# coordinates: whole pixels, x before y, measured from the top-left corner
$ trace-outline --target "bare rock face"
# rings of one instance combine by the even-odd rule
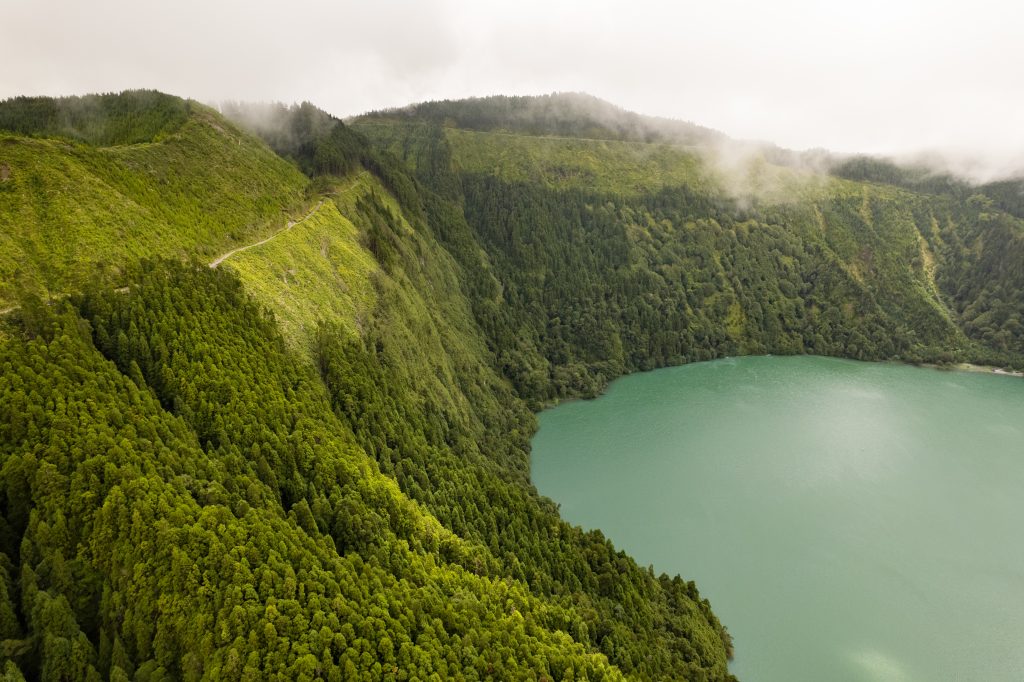
[[[8,180],[11,176],[11,170],[8,164],[4,163],[0,163],[0,182],[4,182]]]

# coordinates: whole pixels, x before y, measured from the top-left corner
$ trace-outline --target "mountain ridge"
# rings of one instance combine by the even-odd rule
[[[130,260],[113,272],[46,282],[48,292],[71,289],[72,298],[45,306],[28,296],[2,326],[3,380],[0,550],[14,573],[37,576],[29,586],[5,578],[0,642],[9,674],[30,677],[242,678],[277,675],[288,679],[393,674],[468,679],[489,674],[508,679],[620,679],[622,665],[635,675],[726,678],[725,633],[694,586],[644,572],[599,535],[570,528],[527,484],[525,449],[533,418],[493,368],[458,281],[459,266],[433,241],[423,197],[399,168],[340,129],[299,149],[317,175],[288,196],[290,211],[322,193],[327,202],[311,219],[210,269],[205,261]],[[69,431],[52,401],[87,411],[95,385],[107,387],[104,408]],[[205,141],[208,130],[240,146],[230,123],[215,118],[179,133]],[[123,478],[90,479],[91,465],[117,461],[127,466]],[[194,592],[170,568],[197,565],[206,591]],[[187,175],[223,147],[204,143],[180,170]],[[130,527],[112,521],[133,514],[147,520],[133,531],[140,553],[125,546]],[[37,493],[47,475],[74,507]],[[71,581],[49,567],[70,562],[89,580]],[[181,145],[173,136],[150,147],[157,160]],[[178,432],[154,442],[151,426],[166,422]],[[281,297],[294,290],[314,304],[300,309]],[[127,409],[135,390],[149,397],[142,412]],[[19,157],[9,157],[16,183],[28,174]],[[383,617],[367,591],[372,584],[390,613]],[[162,599],[186,604],[174,614],[158,610]],[[84,378],[76,388],[68,384],[59,366]],[[111,519],[100,536],[89,534],[104,513]],[[195,526],[214,513],[220,532]],[[198,203],[216,190],[196,183]],[[184,541],[185,530],[216,550]],[[126,573],[115,567],[122,558],[137,567]],[[21,378],[31,373],[36,389],[27,392]],[[158,538],[142,531],[149,524],[165,533]],[[246,178],[244,165],[226,177]],[[157,191],[137,196],[162,202]]]
[[[775,165],[807,169],[855,180],[864,180],[935,193],[955,193],[963,199],[973,190],[979,190],[1000,204],[1000,208],[1021,217],[1024,188],[1024,168],[1013,171],[1002,170],[999,176],[979,182],[951,171],[940,155],[921,154],[903,161],[886,154],[870,155],[853,152],[836,152],[821,148],[798,150],[784,148],[771,141],[734,138],[721,131],[680,119],[639,114],[584,92],[557,92],[545,95],[502,96],[498,95],[429,101],[352,116],[345,120],[355,125],[386,121],[415,121],[470,130],[553,136],[569,131],[568,137],[587,138],[585,131],[599,131],[589,139],[616,139],[622,141],[677,144],[706,149],[708,153],[730,157],[753,157],[759,155]],[[446,118],[446,111],[455,114]]]

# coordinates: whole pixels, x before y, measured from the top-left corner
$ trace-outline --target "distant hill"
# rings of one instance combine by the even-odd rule
[[[538,136],[555,136],[671,144],[701,148],[709,152],[736,156],[759,155],[776,165],[801,168],[813,168],[849,179],[890,184],[921,192],[949,194],[962,199],[973,193],[981,193],[993,199],[998,207],[1024,219],[1024,179],[1008,179],[979,184],[960,178],[937,166],[893,162],[885,158],[834,154],[824,150],[796,151],[784,149],[767,142],[737,140],[715,130],[684,121],[643,115],[625,110],[599,98],[583,93],[553,93],[539,96],[498,96],[426,102],[393,109],[372,112],[353,118],[355,124],[415,122],[481,132],[507,132]]]
[[[26,135],[45,137],[64,137],[100,146],[153,142],[160,136],[173,133],[189,118],[191,103],[180,98],[149,90],[134,90],[117,93],[58,98],[42,97],[17,97],[0,102],[0,130]]]
[[[886,184],[906,188],[920,193],[943,194],[963,201],[975,194],[985,196],[999,209],[1019,218],[1024,218],[1024,177],[1009,178],[978,184],[958,177],[949,172],[922,164],[901,164],[887,159],[865,156],[834,160],[830,170],[834,175],[854,180]]]
[[[644,116],[627,111],[601,99],[582,93],[556,93],[542,96],[500,96],[428,102],[397,109],[373,112],[356,118],[357,122],[380,120],[407,121],[411,120],[477,131],[500,131],[530,134],[651,142],[670,141],[682,144],[709,143],[726,138],[722,133],[687,122]]]
[[[837,325],[848,330],[854,321],[882,325],[862,337],[907,341],[902,350],[881,350],[881,356],[916,354],[921,345],[965,349],[955,337],[963,332],[997,352],[1024,353],[1017,329],[1024,307],[1013,293],[1024,287],[1015,259],[1024,252],[1013,181],[977,187],[949,176],[866,157],[845,159],[824,153],[801,154],[712,135],[694,146],[607,123],[594,135],[597,118],[610,119],[609,105],[586,96],[552,96],[532,98],[491,98],[424,104],[356,119],[352,126],[406,161],[424,184],[462,200],[477,239],[492,240],[486,248],[492,265],[507,259],[506,296],[514,280],[543,281],[547,292],[518,293],[539,310],[564,299],[549,292],[564,276],[565,297],[584,296],[579,278],[597,253],[577,253],[580,263],[553,260],[584,247],[591,211],[611,200],[615,214],[607,217],[627,239],[620,248],[631,255],[619,268],[662,263],[672,276],[654,272],[640,290],[655,284],[672,289],[679,258],[692,234],[661,226],[711,220],[712,234],[741,235],[757,258],[788,250],[757,243],[772,229],[782,228],[780,237],[811,256],[805,267],[845,278],[869,308]],[[714,344],[738,352],[787,352],[784,347],[744,338],[740,329],[787,297],[779,293],[754,295],[758,306],[744,304],[736,261],[717,276],[682,267],[687,279],[719,281],[714,290],[740,297],[733,333]],[[621,329],[626,308],[635,305],[632,285],[624,285],[624,298],[609,310],[608,283],[619,275],[613,257],[596,276],[589,315],[599,330]],[[836,305],[834,293],[807,309],[807,280],[826,281],[808,271],[794,287],[811,316],[777,320],[778,328],[793,330]],[[868,357],[880,352],[873,340],[840,350],[822,332],[813,352]],[[691,326],[707,309],[696,305],[688,283],[685,301],[673,295],[669,309],[682,317],[675,325]],[[622,371],[617,364],[597,370],[581,357],[566,376]],[[611,109],[646,132],[657,128],[647,118]],[[542,315],[532,323],[539,338],[555,344]],[[775,281],[785,269],[782,260],[770,267],[774,273],[754,276],[755,281]],[[818,332],[798,331],[804,351]],[[547,358],[565,357],[564,345],[540,353]],[[718,324],[713,319],[699,325],[705,335]],[[702,267],[722,256],[699,256]],[[561,230],[578,223],[573,237]],[[953,335],[938,342],[940,328]],[[636,362],[623,358],[621,367],[628,369]],[[672,354],[695,345],[685,341]],[[583,326],[576,334],[593,339]],[[727,318],[724,306],[714,317]],[[559,320],[574,319],[564,310]]]

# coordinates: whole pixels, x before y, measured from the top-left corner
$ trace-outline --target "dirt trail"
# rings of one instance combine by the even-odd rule
[[[208,264],[211,269],[216,268],[225,260],[241,252],[267,243],[306,220],[319,210],[328,199],[323,198],[301,218],[293,221],[288,221],[286,225],[268,237],[260,241],[233,249],[219,256]],[[0,316],[5,316],[19,309],[18,305],[0,308]],[[369,172],[364,170],[356,175],[352,180],[352,185]],[[128,287],[122,287],[115,290],[119,293],[128,293]]]
[[[218,257],[209,263],[209,267],[214,268],[218,267],[220,263],[236,254],[252,248],[260,246],[267,243],[301,223],[311,216],[323,205],[326,200],[322,199],[304,216],[296,221],[289,221],[285,227],[272,234],[272,235],[258,242],[236,248]]]

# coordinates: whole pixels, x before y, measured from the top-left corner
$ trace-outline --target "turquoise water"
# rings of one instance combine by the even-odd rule
[[[540,492],[558,502],[567,521],[602,531],[642,565],[693,579],[735,638],[736,658],[730,668],[744,682],[843,681],[1024,680],[1024,379],[812,357],[748,357],[677,367],[621,378],[598,400],[571,402],[543,412],[533,446],[532,478]]]

